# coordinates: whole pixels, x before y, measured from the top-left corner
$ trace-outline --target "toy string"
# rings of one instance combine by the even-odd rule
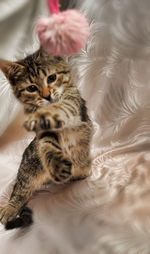
[[[49,9],[51,13],[52,14],[58,14],[59,12],[59,0],[47,0],[47,4]]]

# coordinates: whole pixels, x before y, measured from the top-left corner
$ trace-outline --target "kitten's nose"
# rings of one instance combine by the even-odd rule
[[[49,95],[43,98],[47,100],[50,101],[51,101],[51,96]]]

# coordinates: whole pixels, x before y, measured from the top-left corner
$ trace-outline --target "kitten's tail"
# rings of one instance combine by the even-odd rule
[[[33,222],[32,216],[32,212],[30,208],[29,210],[29,208],[25,206],[25,207],[22,208],[19,214],[19,216],[15,219],[11,221],[7,222],[6,226],[5,224],[5,229],[8,230],[14,229],[17,228],[21,228],[19,227],[24,228],[30,226]]]

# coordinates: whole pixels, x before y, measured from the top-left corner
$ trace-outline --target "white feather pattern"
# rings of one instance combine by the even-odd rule
[[[1,225],[0,242],[1,254],[5,254],[11,251],[12,254],[24,254],[28,252],[32,254],[114,254],[150,254],[150,248],[150,150],[150,102],[149,98],[150,86],[150,74],[149,70],[150,58],[150,39],[149,35],[150,5],[149,0],[121,0],[87,0],[81,1],[77,0],[76,4],[85,11],[87,16],[92,23],[92,33],[88,43],[87,49],[71,60],[75,78],[82,94],[87,101],[89,112],[95,124],[95,133],[92,146],[93,158],[92,174],[89,179],[71,184],[64,187],[55,188],[51,186],[46,192],[42,192],[31,201],[30,205],[34,212],[34,225],[27,230],[16,230],[5,233]],[[13,155],[18,152],[21,160],[21,152],[25,148],[21,140],[19,145],[15,143],[10,144],[10,150],[3,149],[3,157],[1,161],[1,187],[5,188],[5,183],[16,174],[18,162],[14,160]],[[8,151],[12,151],[10,155],[8,164]],[[3,204],[7,196],[0,201]],[[7,177],[8,171],[11,176]],[[15,149],[17,145],[19,150]]]

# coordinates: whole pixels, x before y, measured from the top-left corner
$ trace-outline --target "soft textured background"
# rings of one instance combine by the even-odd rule
[[[32,227],[24,231],[20,230],[5,232],[1,225],[0,240],[0,253],[5,254],[11,251],[12,254],[24,254],[28,252],[32,254],[76,254],[150,254],[150,248],[150,142],[150,102],[149,98],[150,90],[150,74],[149,70],[150,56],[150,0],[139,0],[80,0],[71,2],[69,6],[76,6],[85,12],[91,23],[91,35],[86,49],[77,56],[72,57],[71,62],[75,79],[79,88],[87,102],[90,114],[95,124],[95,133],[92,146],[93,161],[92,174],[89,179],[59,188],[52,187],[36,196],[30,203],[34,213],[34,223]],[[13,179],[17,171],[17,167],[23,150],[31,138],[20,128],[21,122],[21,117],[17,127],[14,122],[15,130],[20,129],[19,137],[14,135],[14,139],[10,138],[11,129],[7,130],[2,136],[0,160],[0,182],[1,188],[6,189],[6,185]],[[5,201],[9,191],[2,191],[1,205]],[[1,130],[6,126],[2,121]],[[5,145],[6,137],[9,142]],[[0,107],[2,117],[3,109]]]

